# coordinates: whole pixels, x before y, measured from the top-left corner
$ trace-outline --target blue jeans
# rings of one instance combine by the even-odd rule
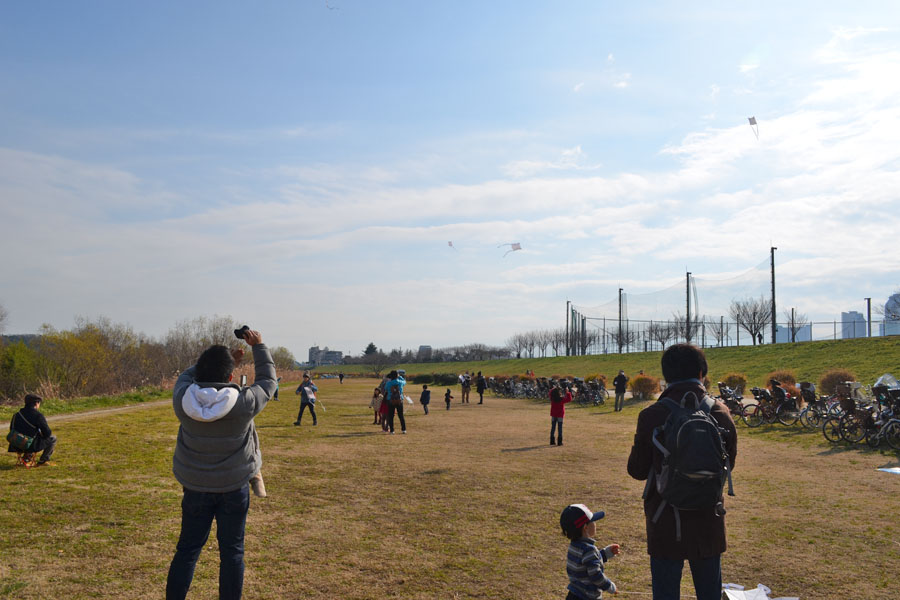
[[[191,584],[195,566],[201,551],[208,539],[213,519],[216,520],[220,558],[219,579],[219,598],[225,600],[241,600],[244,571],[244,532],[249,503],[249,486],[245,484],[242,488],[226,493],[199,492],[185,489],[182,502],[182,525],[176,552],[169,569],[166,590],[166,600],[185,599]]]
[[[684,561],[651,557],[651,576],[653,600],[680,600],[680,586]],[[697,600],[720,600],[722,593],[721,554],[710,558],[689,560]]]

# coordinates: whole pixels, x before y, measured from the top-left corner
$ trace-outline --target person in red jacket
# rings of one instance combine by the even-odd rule
[[[550,391],[551,421],[550,445],[563,445],[563,420],[565,412],[565,404],[572,401],[572,394],[567,388],[564,395],[558,386],[554,386]],[[558,425],[558,439],[554,436]]]

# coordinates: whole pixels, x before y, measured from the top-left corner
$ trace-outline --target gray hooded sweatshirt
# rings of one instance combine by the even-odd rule
[[[232,383],[207,383],[195,381],[196,366],[190,367],[179,376],[174,386],[173,409],[180,423],[173,460],[173,473],[180,484],[192,491],[222,493],[240,489],[260,470],[262,462],[258,438],[253,419],[261,412],[277,388],[276,374],[273,360],[266,346],[261,343],[252,347],[255,369],[254,385],[242,388]]]

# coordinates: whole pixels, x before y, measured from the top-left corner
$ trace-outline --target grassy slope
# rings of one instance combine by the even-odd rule
[[[598,542],[623,544],[623,554],[610,563],[607,571],[623,591],[649,592],[640,484],[625,475],[625,463],[640,405],[629,401],[622,413],[611,413],[609,406],[567,409],[564,447],[547,446],[548,412],[546,403],[488,397],[484,406],[455,404],[448,412],[438,400],[427,417],[416,404],[407,417],[410,435],[381,436],[367,407],[373,380],[353,379],[340,386],[336,380],[321,381],[319,427],[292,427],[298,406],[289,384],[257,419],[269,499],[252,499],[247,528],[246,598],[552,599],[564,597],[566,540],[558,532],[558,512],[569,502],[583,502],[609,515],[598,526]],[[56,469],[13,469],[11,456],[0,463],[0,598],[160,598],[178,533],[180,489],[171,474],[171,456],[178,425],[168,405],[151,405],[128,412],[60,421],[53,427],[60,439]],[[877,600],[896,597],[896,566],[900,560],[900,477],[876,471],[875,466],[900,465],[895,453],[829,446],[821,435],[773,426],[752,431],[740,426],[739,456],[735,475],[736,497],[728,501],[729,545],[723,564],[725,580],[753,587],[761,581],[780,594],[821,599],[854,597]],[[216,597],[217,544],[213,535],[199,562],[191,597]],[[684,593],[694,593],[686,578]]]
[[[809,380],[817,383],[822,374],[832,368],[848,368],[856,374],[859,381],[869,384],[885,372],[892,372],[900,378],[900,337],[874,338],[787,344],[706,349],[712,382],[731,372],[745,373],[751,385],[762,385],[766,374],[776,369],[793,369],[799,380]],[[568,375],[582,376],[599,372],[611,378],[622,368],[630,375],[642,369],[649,375],[661,377],[659,366],[661,352],[601,355],[452,363],[426,363],[397,365],[409,374],[440,372],[460,373],[467,370],[471,372],[481,371],[489,375],[510,375],[532,370],[539,376]],[[341,368],[346,373],[371,373],[371,368],[364,365],[349,365]],[[322,368],[322,372],[332,372],[335,368]]]

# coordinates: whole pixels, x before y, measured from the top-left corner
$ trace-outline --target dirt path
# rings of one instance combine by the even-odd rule
[[[171,399],[164,399],[155,401],[135,404],[118,407],[98,409],[51,416],[47,417],[48,424],[76,420],[115,413],[128,412],[140,409],[158,406],[169,403],[171,403]],[[9,426],[9,422],[0,422],[0,429],[7,430]]]

